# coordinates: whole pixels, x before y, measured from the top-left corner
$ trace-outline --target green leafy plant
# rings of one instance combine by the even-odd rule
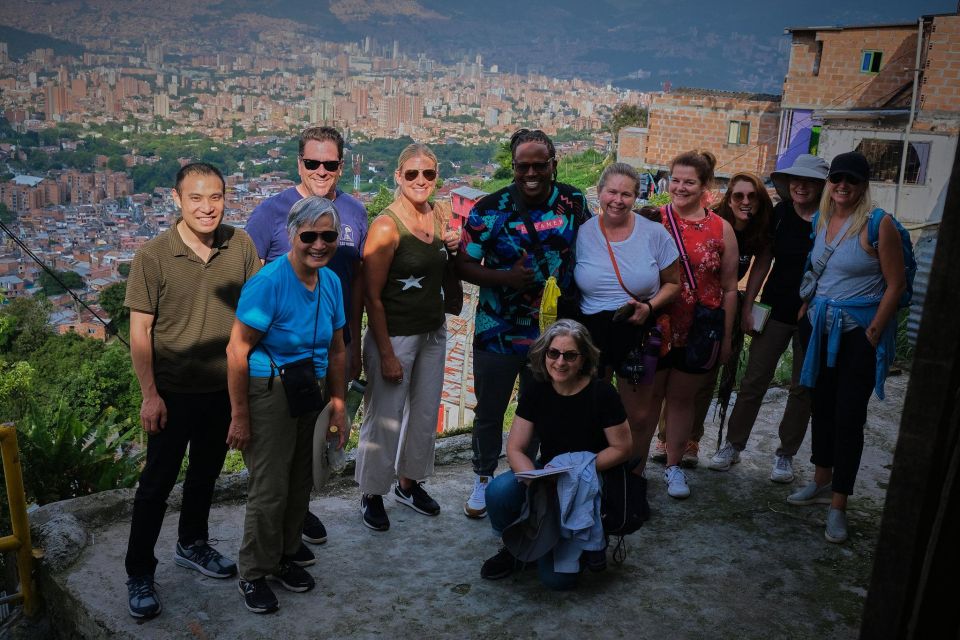
[[[141,428],[127,419],[117,421],[117,412],[110,408],[92,423],[82,421],[74,410],[61,401],[57,406],[50,408],[33,404],[17,424],[25,488],[28,499],[43,504],[111,489],[133,486],[139,475],[142,452],[135,448],[135,436]]]

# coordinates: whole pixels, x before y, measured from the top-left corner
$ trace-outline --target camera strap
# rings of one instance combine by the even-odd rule
[[[315,286],[315,290],[317,297],[317,301],[315,311],[315,318],[313,334],[313,339],[311,345],[311,367],[315,360],[316,340],[318,325],[319,310],[321,293],[320,289],[321,279],[318,269],[317,274],[317,281]],[[274,371],[280,371],[280,366],[276,364],[269,350],[262,341],[257,345],[262,348],[264,352],[267,356],[270,363],[271,373],[268,382],[268,390],[272,389],[274,377]]]

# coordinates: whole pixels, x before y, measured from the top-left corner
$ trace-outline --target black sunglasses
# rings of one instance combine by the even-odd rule
[[[328,244],[336,242],[339,236],[338,231],[332,230],[326,230],[324,231],[309,231],[301,232],[298,237],[304,244],[312,244],[316,241],[318,237]]]
[[[302,163],[307,170],[311,171],[315,171],[322,165],[327,172],[334,172],[338,170],[342,164],[342,160],[327,160],[323,161],[314,159],[305,158],[301,156]]]
[[[436,169],[426,169],[422,170],[414,169],[408,169],[403,172],[402,175],[407,182],[415,180],[421,173],[426,180],[431,181],[436,180],[438,173]]]
[[[533,162],[529,163],[523,162],[514,162],[512,166],[517,173],[522,174],[526,174],[532,167],[537,173],[544,172],[552,166],[553,158],[544,162]]]
[[[850,186],[858,186],[863,182],[860,178],[851,174],[843,173],[836,173],[829,176],[829,181],[833,184],[838,184],[842,181],[846,181]]]
[[[553,348],[548,348],[545,353],[545,354],[548,359],[555,360],[562,357],[565,362],[572,362],[579,358],[581,353],[573,350],[567,351],[563,351]]]

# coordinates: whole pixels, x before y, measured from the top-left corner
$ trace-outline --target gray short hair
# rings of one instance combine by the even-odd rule
[[[546,352],[555,338],[562,336],[569,336],[573,338],[583,359],[583,365],[580,371],[580,375],[592,377],[596,374],[599,363],[600,351],[594,344],[587,328],[579,322],[569,319],[561,319],[552,324],[543,332],[530,349],[528,354],[529,366],[533,373],[534,378],[540,381],[550,380],[545,364]]]
[[[332,201],[326,198],[315,196],[311,196],[297,201],[291,208],[288,216],[287,225],[288,236],[292,244],[294,237],[303,226],[312,225],[322,217],[328,214],[332,218],[334,229],[339,232],[340,226],[340,217],[335,205]]]
[[[601,174],[598,183],[597,189],[598,193],[602,191],[608,179],[614,176],[623,176],[633,181],[634,185],[634,192],[637,197],[639,195],[641,180],[636,170],[628,164],[620,162],[615,162],[605,168]]]

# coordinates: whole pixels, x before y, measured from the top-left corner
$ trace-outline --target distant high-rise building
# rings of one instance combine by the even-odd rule
[[[0,42],[0,64],[4,64],[9,62],[8,49],[8,43],[4,42]]]
[[[46,87],[46,111],[47,119],[59,119],[68,109],[68,95],[65,87],[57,84],[51,84]]]
[[[169,96],[165,93],[160,93],[154,96],[154,117],[169,118],[170,114],[169,105]]]
[[[394,40],[393,44],[392,59],[396,60],[397,59],[399,58],[399,42],[398,40]]]

